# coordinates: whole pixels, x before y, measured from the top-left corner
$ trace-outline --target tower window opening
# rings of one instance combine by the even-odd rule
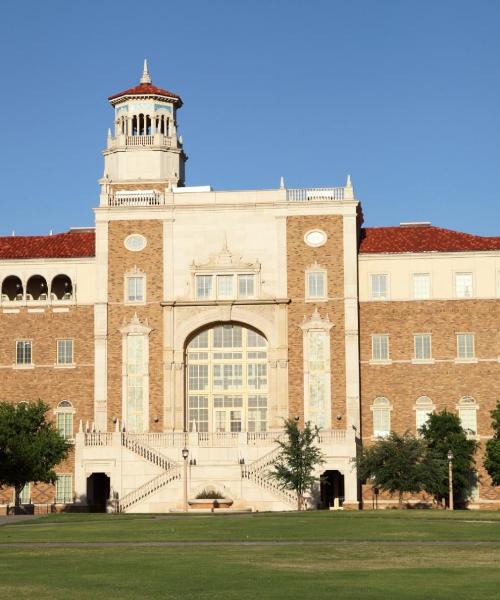
[[[165,134],[168,138],[169,137],[170,121],[168,117],[167,116],[166,123],[166,129]]]
[[[160,121],[160,132],[161,134],[165,134],[165,129],[164,116],[161,116]]]
[[[145,122],[144,115],[141,113],[139,116],[139,135],[144,135],[145,127]]]
[[[146,125],[146,129],[145,134],[147,135],[151,135],[151,117],[148,115],[146,115],[145,118]]]
[[[138,135],[138,118],[137,116],[133,116],[132,119],[132,135],[134,136]]]

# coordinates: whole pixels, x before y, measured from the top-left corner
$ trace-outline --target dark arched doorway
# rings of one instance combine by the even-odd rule
[[[344,500],[345,493],[344,490],[344,475],[337,470],[325,470],[321,476],[321,482],[320,486],[321,496],[321,503],[322,507],[327,509],[331,507],[338,508],[342,507]]]
[[[87,503],[91,512],[106,512],[107,501],[108,501],[110,494],[110,478],[104,473],[92,473],[87,479]]]

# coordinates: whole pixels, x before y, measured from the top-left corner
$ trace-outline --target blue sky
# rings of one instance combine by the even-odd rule
[[[0,43],[0,96],[1,118],[0,173],[2,180],[0,234],[40,234],[93,224],[92,208],[98,204],[97,179],[102,175],[102,151],[113,114],[106,97],[139,82],[143,59],[147,56],[154,83],[181,95],[185,103],[178,116],[187,154],[187,184],[225,189],[277,187],[282,174],[288,187],[339,186],[350,172],[358,199],[362,200],[366,225],[393,225],[402,221],[431,220],[434,224],[484,235],[500,235],[500,2],[496,0],[358,0],[148,1],[20,1],[3,4]]]

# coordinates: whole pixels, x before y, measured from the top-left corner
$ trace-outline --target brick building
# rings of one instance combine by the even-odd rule
[[[188,499],[211,487],[232,500],[234,507],[273,510],[293,509],[296,500],[264,476],[276,453],[275,439],[286,416],[320,425],[320,443],[327,460],[321,469],[330,485],[322,485],[309,500],[311,506],[339,504],[357,509],[363,501],[352,462],[357,446],[393,430],[415,432],[432,410],[457,410],[469,435],[483,442],[491,435],[489,414],[500,395],[500,240],[446,230],[423,223],[377,228],[364,228],[361,209],[349,177],[345,186],[326,189],[286,189],[226,191],[184,186],[184,165],[187,158],[176,126],[181,97],[153,85],[146,65],[139,85],[108,98],[114,111],[114,131],[109,131],[94,227],[55,235],[0,238],[0,399],[20,403],[43,398],[63,435],[74,441],[74,452],[58,469],[58,485],[28,485],[23,492],[23,501],[66,508],[89,504],[103,509],[109,496],[124,511],[149,512],[183,508],[183,467],[187,467]],[[469,503],[477,507],[498,507],[500,496],[481,467],[478,455],[479,483]],[[0,489],[0,504],[12,503],[12,489]],[[364,506],[371,506],[371,490],[365,490]]]

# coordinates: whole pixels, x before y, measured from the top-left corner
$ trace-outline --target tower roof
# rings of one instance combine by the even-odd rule
[[[143,72],[140,81],[139,85],[133,87],[108,97],[108,99],[112,105],[116,104],[121,99],[128,96],[148,96],[159,97],[170,100],[174,105],[178,107],[182,106],[182,99],[176,94],[165,89],[153,85],[148,69],[147,60],[145,59]]]

